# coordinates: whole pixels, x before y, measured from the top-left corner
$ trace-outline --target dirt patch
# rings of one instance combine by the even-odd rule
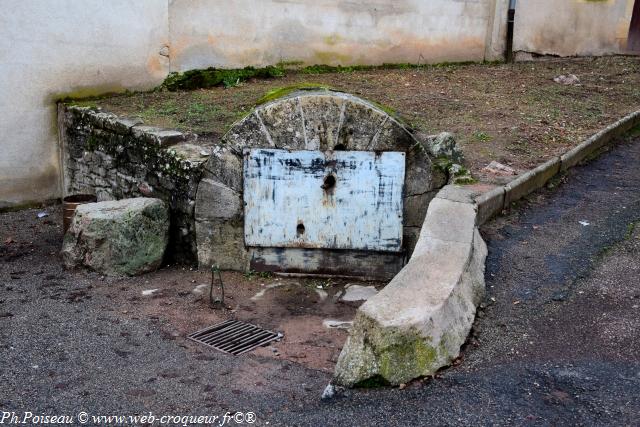
[[[255,350],[256,354],[273,358],[290,360],[311,368],[332,371],[340,351],[348,334],[346,330],[323,327],[324,319],[351,321],[359,304],[343,303],[337,299],[343,288],[352,282],[335,280],[249,275],[235,272],[224,272],[222,276],[225,289],[225,307],[214,309],[209,305],[210,273],[190,270],[182,267],[169,267],[140,278],[115,279],[103,278],[109,283],[97,288],[96,292],[103,292],[118,302],[116,310],[132,319],[148,318],[160,323],[166,339],[178,339],[195,331],[228,319],[236,319],[252,323],[284,335],[283,340]],[[189,343],[204,352],[213,351],[194,343]],[[373,283],[379,289],[384,283]]]
[[[129,94],[86,103],[118,114],[140,116],[149,124],[197,132],[204,141],[217,141],[235,121],[250,111],[263,95],[274,88],[298,84],[315,83],[346,91],[381,104],[396,111],[414,128],[431,133],[450,131],[456,134],[465,154],[467,165],[476,177],[488,179],[480,170],[494,159],[520,170],[529,169],[573,145],[623,116],[640,108],[640,57],[603,57],[492,65],[431,66],[409,69],[373,70],[320,74],[289,72],[284,77],[266,80],[255,79],[230,89],[218,88],[181,92],[161,92]],[[574,74],[580,79],[580,85],[565,85],[553,82],[554,76]]]
[[[332,372],[339,353],[347,336],[347,330],[322,326],[325,319],[351,321],[360,302],[341,302],[338,298],[346,287],[356,283],[376,286],[380,290],[385,283],[349,281],[342,279],[283,277],[254,273],[222,272],[225,291],[225,307],[216,309],[210,308],[209,299],[211,273],[174,265],[140,277],[124,278],[113,278],[86,271],[64,272],[57,274],[44,274],[33,269],[45,260],[57,264],[62,238],[61,206],[46,207],[47,217],[37,218],[40,210],[28,210],[3,214],[0,226],[0,273],[6,273],[6,288],[8,292],[21,292],[13,283],[35,274],[40,283],[41,298],[67,302],[72,307],[92,299],[105,299],[112,302],[100,309],[113,314],[123,323],[148,320],[158,325],[165,340],[173,340],[206,358],[208,353],[217,351],[184,339],[188,334],[228,319],[236,319],[253,323],[270,330],[283,333],[285,338],[266,347],[255,350],[255,354],[276,359],[289,360],[310,368]],[[16,313],[0,310],[0,318],[11,318]],[[71,289],[69,283],[79,284]],[[219,286],[216,278],[214,290]]]

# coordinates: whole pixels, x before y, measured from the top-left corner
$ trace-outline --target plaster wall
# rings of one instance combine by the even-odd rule
[[[219,0],[171,0],[169,7],[169,22],[171,41],[172,71],[184,71],[193,68],[261,66],[287,61],[300,61],[306,64],[348,65],[353,64],[412,63],[483,60],[494,17],[494,0],[349,0],[235,0],[225,2],[223,9]]]
[[[625,53],[634,0],[527,0],[517,2],[514,39],[514,51],[565,56],[583,56]]]
[[[168,5],[166,0],[111,0],[107,2],[99,0],[0,0],[0,208],[32,201],[40,201],[61,196],[59,147],[57,134],[55,101],[66,96],[82,96],[133,89],[151,88],[162,81],[168,72],[169,58],[158,53],[168,42]]]
[[[501,59],[504,48],[507,0],[228,0],[111,0],[0,0],[0,166],[0,207],[61,197],[60,152],[56,127],[55,101],[68,96],[78,97],[155,87],[171,72],[212,66],[227,68],[268,65],[283,61],[334,65],[395,63],[406,62],[415,63]],[[634,0],[529,0],[518,2],[514,50],[559,55],[597,55],[624,52]]]

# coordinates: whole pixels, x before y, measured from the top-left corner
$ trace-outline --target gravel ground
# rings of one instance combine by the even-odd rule
[[[95,273],[62,271],[57,255],[61,240],[57,214],[38,220],[34,210],[0,214],[0,410],[44,414],[134,415],[218,415],[238,411],[255,413],[258,425],[634,425],[640,420],[640,227],[634,226],[640,219],[640,140],[620,145],[589,164],[572,170],[555,189],[542,191],[482,229],[488,243],[487,278],[488,293],[459,364],[432,377],[409,384],[405,389],[353,390],[328,402],[319,397],[331,373],[259,354],[230,357],[186,341],[170,315],[163,315],[162,303],[152,313],[143,302],[130,300],[148,285],[143,279],[103,279]],[[193,273],[174,267],[155,272],[154,281],[166,277],[191,279]],[[185,303],[173,302],[178,308],[197,317],[198,313]]]

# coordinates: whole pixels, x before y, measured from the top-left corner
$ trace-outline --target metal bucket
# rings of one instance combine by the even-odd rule
[[[83,194],[74,195],[68,196],[63,199],[63,232],[66,233],[71,223],[74,214],[77,207],[82,204],[88,203],[92,203],[97,201],[96,195]]]

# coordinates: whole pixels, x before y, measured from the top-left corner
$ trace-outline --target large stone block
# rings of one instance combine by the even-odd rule
[[[249,264],[248,257],[248,253],[244,245],[244,229],[242,220],[229,220],[218,219],[207,221],[196,221],[196,230],[199,268],[207,269],[214,265],[224,270],[247,271]]]
[[[239,219],[242,215],[242,197],[241,193],[237,192],[221,183],[211,179],[202,179],[198,187],[198,192],[196,198],[196,207],[195,211],[196,221],[204,221],[220,219]]]
[[[188,136],[179,131],[160,128],[151,126],[136,125],[131,128],[131,131],[136,138],[147,141],[147,142],[160,145],[162,147],[166,147],[185,141]]]
[[[459,354],[473,323],[476,308],[484,295],[484,263],[487,251],[484,243],[476,229],[473,244],[435,241],[416,249],[410,263],[377,295],[367,301],[358,311],[346,343],[338,359],[333,382],[338,385],[352,387],[369,380],[394,385],[398,385],[419,377],[433,374],[439,369],[451,363]]]
[[[433,191],[412,196],[408,196],[403,199],[403,222],[404,226],[413,227],[421,227],[424,221],[429,204],[436,195],[438,191]]]
[[[203,176],[204,179],[211,179],[216,180],[239,192],[243,191],[242,170],[242,161],[241,154],[239,155],[225,147],[216,146],[212,150],[211,154],[206,164]]]
[[[136,275],[155,270],[161,265],[168,241],[169,223],[169,215],[167,207],[162,200],[148,198],[134,198],[81,205],[77,209],[69,229],[64,238],[62,253],[64,265],[69,268],[83,266],[107,275]]]
[[[472,326],[476,309],[484,294],[484,264],[488,250],[476,227],[476,208],[471,200],[467,203],[443,199],[438,195],[430,204],[419,238],[409,262],[380,293],[370,299],[358,309],[349,337],[338,359],[333,382],[338,385],[351,387],[371,381],[395,385],[432,374],[456,358]]]
[[[405,182],[405,194],[408,196],[419,195],[439,188],[446,184],[447,177],[445,173],[434,167],[432,162],[428,155],[416,147],[407,151],[407,160]]]

